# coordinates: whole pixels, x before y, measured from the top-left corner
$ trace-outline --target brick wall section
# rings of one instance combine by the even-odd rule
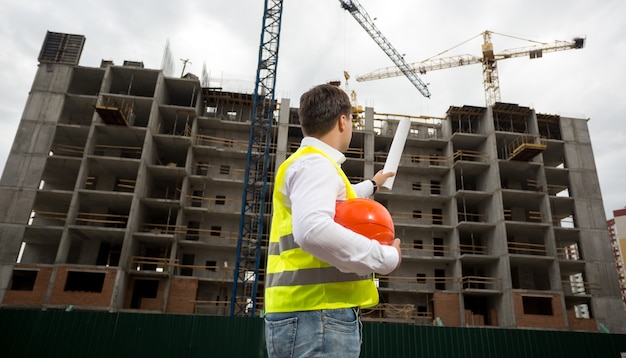
[[[520,328],[537,328],[560,329],[566,329],[564,317],[564,314],[561,308],[560,295],[553,296],[551,302],[553,315],[524,314],[523,302],[521,293],[513,293],[514,303],[514,307],[516,319],[516,326]]]
[[[457,327],[461,326],[460,305],[460,297],[458,293],[451,293],[435,292],[433,295],[434,307],[433,318],[439,317],[441,319],[444,326],[448,326]]]
[[[56,278],[53,287],[49,304],[54,305],[69,305],[80,306],[103,307],[109,307],[116,275],[116,269],[102,269],[91,267],[88,269],[77,267],[59,266]],[[69,271],[106,272],[103,285],[101,292],[64,291],[68,272]]]
[[[34,286],[32,291],[10,290],[10,285],[4,297],[3,304],[30,305],[43,305],[46,293],[52,272],[52,267],[31,266],[25,265],[20,265],[18,269],[33,270],[38,272],[35,281]]]
[[[198,280],[195,278],[186,278],[172,277],[169,296],[166,308],[166,313],[194,313],[195,309],[195,304],[192,302],[196,300],[198,287]]]
[[[162,291],[160,291],[158,297],[156,298],[147,298],[145,297],[141,299],[141,303],[140,308],[141,310],[160,311],[162,310],[161,306],[162,300]]]
[[[574,310],[567,310],[567,314],[569,325],[569,329],[573,331],[597,331],[597,323],[595,319],[591,318],[587,319],[583,318],[577,318]]]

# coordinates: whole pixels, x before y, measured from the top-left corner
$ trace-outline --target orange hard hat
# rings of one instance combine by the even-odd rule
[[[357,198],[349,200],[336,202],[335,221],[347,228],[371,239],[379,241],[381,244],[390,245],[393,241],[395,237],[395,233],[393,221],[389,212],[383,205],[374,200],[365,198]]]

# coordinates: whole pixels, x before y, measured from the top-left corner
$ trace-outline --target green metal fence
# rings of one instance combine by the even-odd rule
[[[135,313],[117,313],[74,311],[46,311],[1,309],[0,314],[0,357],[90,357],[265,357],[262,320],[249,318]],[[361,354],[363,358],[406,357],[473,357],[488,358],[567,357],[620,358],[620,352],[626,352],[626,335],[620,334],[486,328],[466,328],[404,325],[365,322],[364,327],[364,341]]]

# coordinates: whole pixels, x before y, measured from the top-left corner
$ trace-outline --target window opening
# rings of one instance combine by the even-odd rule
[[[195,255],[193,254],[183,254],[182,261],[182,265],[185,266],[193,266],[195,261]],[[180,275],[183,276],[193,276],[193,268],[191,267],[181,267],[180,271]]]
[[[542,297],[522,296],[523,308],[524,314],[546,315],[551,316],[553,315],[552,302],[552,298],[548,297]]]
[[[38,271],[28,270],[14,270],[13,272],[11,284],[11,290],[18,291],[33,291]]]
[[[92,272],[72,271],[68,271],[64,291],[70,291],[93,292],[98,293],[102,292],[105,276],[105,272]]]
[[[199,232],[200,226],[200,222],[193,221],[189,221],[187,225],[187,233],[186,240],[194,241],[198,241],[199,240],[200,230]]]
[[[445,278],[445,270],[439,269],[435,269],[435,289],[438,290],[444,290],[446,289]]]
[[[216,271],[216,264],[217,264],[215,260],[206,260],[205,265],[205,269],[208,271]]]
[[[141,302],[143,298],[157,298],[159,282],[158,280],[136,280],[134,284],[133,294],[131,300],[131,308],[136,309],[141,309]]]

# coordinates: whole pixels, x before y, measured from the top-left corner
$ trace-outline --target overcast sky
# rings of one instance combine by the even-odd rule
[[[479,35],[486,30],[509,36],[493,35],[494,52],[534,45],[529,40],[543,42],[570,41],[575,37],[586,37],[585,49],[546,53],[541,59],[529,60],[527,56],[498,62],[502,101],[535,108],[536,112],[589,119],[590,134],[607,218],[613,217],[612,211],[626,206],[626,189],[622,181],[626,176],[626,100],[623,88],[626,83],[626,1],[620,0],[541,0],[447,0],[360,0],[361,4],[376,21],[377,26],[408,62],[418,62],[460,45],[443,56],[467,54],[480,56],[482,39]],[[202,0],[176,1],[146,0],[102,1],[82,0],[28,1],[0,0],[0,169],[4,167],[38,64],[37,59],[46,31],[86,35],[86,41],[80,62],[82,66],[99,66],[102,58],[121,65],[124,60],[143,61],[146,68],[161,68],[165,45],[169,41],[177,76],[182,70],[182,59],[190,59],[185,71],[200,75],[204,63],[214,83],[232,90],[253,91],[264,0]],[[313,85],[332,80],[343,80],[343,70],[351,74],[347,89],[356,91],[359,105],[374,107],[376,112],[443,117],[449,106],[485,105],[481,65],[472,65],[431,72],[423,76],[432,96],[427,100],[403,77],[357,83],[356,76],[393,64],[337,0],[284,0],[276,90],[276,98],[291,98],[292,108],[297,106],[299,96]]]

